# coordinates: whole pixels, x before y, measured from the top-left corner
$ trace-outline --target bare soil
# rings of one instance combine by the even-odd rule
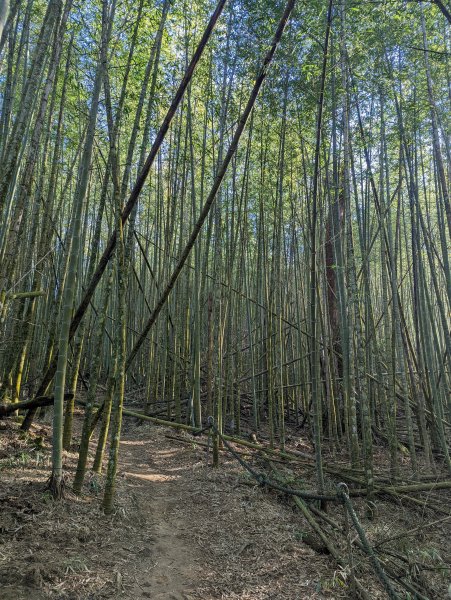
[[[73,495],[69,489],[77,459],[77,451],[65,453],[67,486],[65,500],[54,502],[44,488],[50,465],[49,426],[35,425],[30,435],[23,435],[16,424],[9,421],[0,424],[0,598],[6,600],[151,598],[155,600],[295,600],[352,597],[348,573],[339,570],[331,557],[313,550],[305,541],[309,528],[290,500],[259,488],[227,454],[221,454],[221,469],[214,469],[204,447],[183,436],[187,443],[179,443],[167,436],[174,436],[173,430],[147,425],[126,424],[122,438],[115,514],[107,518],[101,510],[103,479],[88,476],[82,497]],[[431,564],[433,599],[446,596],[449,519],[422,532],[423,563]],[[373,543],[421,524],[421,519],[406,506],[380,502],[376,521],[366,522],[359,504],[358,511]],[[385,598],[370,566],[357,557],[358,576],[372,598]],[[425,510],[424,523],[435,520]],[[307,482],[311,474],[307,471],[302,475]],[[409,541],[418,545],[418,535]],[[439,555],[431,558],[432,547]]]

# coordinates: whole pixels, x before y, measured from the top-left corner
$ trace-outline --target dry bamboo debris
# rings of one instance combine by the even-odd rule
[[[340,535],[339,539],[334,543],[343,542],[343,526],[339,524],[326,513],[313,505],[309,506],[298,497],[293,497],[295,504],[302,512],[315,533],[319,536],[328,549],[330,553],[341,567],[349,567],[351,563],[351,557],[346,558],[342,556],[332,540],[332,532],[326,530],[320,526],[317,520],[313,517],[312,512],[316,515]],[[391,580],[420,600],[430,600],[429,595],[429,590],[425,590],[418,586],[417,582],[412,583],[403,579],[410,575],[409,561],[406,557],[402,557],[407,566],[402,569],[392,567],[384,558],[385,552],[376,546],[371,549],[377,552],[383,562],[383,568],[385,572]],[[273,472],[275,477],[285,484],[292,481],[292,473],[288,480],[276,469],[271,459],[267,459],[268,464]],[[368,598],[368,596],[356,578],[355,573],[351,573],[351,583],[356,586],[356,592],[363,598]],[[352,537],[350,542],[358,548],[368,556],[368,550],[358,537]],[[395,598],[399,598],[392,588],[390,597]]]

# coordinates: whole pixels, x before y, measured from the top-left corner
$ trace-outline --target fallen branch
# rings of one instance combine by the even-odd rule
[[[25,410],[37,408],[53,404],[54,400],[54,396],[41,396],[29,400],[21,402],[6,404],[0,406],[0,419],[1,419],[19,410]],[[64,393],[64,400],[69,400],[73,399],[74,395],[73,393]]]

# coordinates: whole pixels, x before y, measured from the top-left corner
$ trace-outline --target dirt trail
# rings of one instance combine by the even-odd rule
[[[248,480],[237,463],[222,454],[220,469],[213,469],[203,447],[195,444],[193,438],[187,436],[188,444],[181,444],[167,438],[173,431],[151,426],[143,426],[125,431],[121,445],[121,473],[123,484],[131,495],[141,527],[141,549],[135,553],[141,567],[133,570],[133,588],[130,570],[124,573],[124,580],[129,582],[121,597],[160,600],[291,600],[315,599],[330,597],[321,593],[318,583],[329,568],[327,557],[320,557],[298,539],[301,525],[289,506],[282,504]]]
[[[169,447],[155,447],[155,440],[151,439],[138,440],[126,437],[121,444],[121,468],[127,485],[133,495],[137,513],[148,528],[148,545],[144,547],[138,555],[142,559],[142,570],[135,575],[136,585],[130,593],[130,597],[147,597],[156,600],[188,600],[192,597],[200,571],[198,563],[199,558],[185,542],[182,534],[187,528],[187,524],[174,513],[180,491],[179,487],[185,470],[182,466],[177,466],[177,450]]]

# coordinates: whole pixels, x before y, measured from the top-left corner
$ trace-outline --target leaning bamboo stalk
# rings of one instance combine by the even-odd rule
[[[223,162],[215,178],[213,185],[191,234],[167,283],[151,315],[128,357],[126,366],[129,367],[133,361],[166,302],[168,297],[176,282],[193,247],[214,202],[231,160],[235,153],[240,139],[261,87],[267,75],[269,66],[272,60],[289,17],[294,7],[295,0],[289,0],[284,11],[269,49],[265,57],[259,74],[255,82],[246,106],[240,118],[231,143]]]

